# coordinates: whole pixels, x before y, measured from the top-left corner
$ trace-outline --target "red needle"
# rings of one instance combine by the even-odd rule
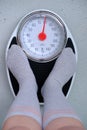
[[[41,34],[40,32],[38,36],[39,40],[44,41],[46,38],[47,37],[44,31],[45,31],[46,19],[46,17],[44,17],[43,27],[42,30]]]

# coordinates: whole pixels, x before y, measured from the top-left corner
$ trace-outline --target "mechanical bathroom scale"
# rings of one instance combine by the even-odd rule
[[[17,25],[10,38],[7,45],[6,52],[6,60],[9,48],[14,44],[21,46],[27,56],[31,67],[35,75],[38,86],[38,96],[40,103],[43,103],[43,99],[41,93],[41,88],[52,69],[54,65],[57,58],[58,58],[62,51],[65,47],[71,47],[75,55],[77,61],[77,50],[75,42],[67,26],[60,16],[55,13],[51,11],[47,10],[43,9],[45,10],[36,10],[32,12],[31,12],[22,18]],[[14,97],[16,96],[19,90],[19,87],[18,83],[15,78],[6,66],[7,75],[11,90]],[[65,96],[67,97],[70,91],[74,81],[75,75],[75,73],[68,82],[63,86],[62,90]]]

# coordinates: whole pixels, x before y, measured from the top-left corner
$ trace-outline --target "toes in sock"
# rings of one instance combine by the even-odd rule
[[[51,71],[50,75],[47,80],[52,83],[54,79],[54,82],[57,82],[61,84],[62,87],[72,76],[75,72],[76,70],[76,60],[75,55],[72,50],[71,48],[65,48],[58,59],[57,60],[52,71]]]
[[[19,84],[21,84],[27,80],[31,80],[31,83],[33,83],[35,79],[34,75],[29,65],[28,59],[27,58],[21,47],[16,45],[14,45],[9,49],[7,59],[7,65],[10,70],[15,77],[17,79]]]

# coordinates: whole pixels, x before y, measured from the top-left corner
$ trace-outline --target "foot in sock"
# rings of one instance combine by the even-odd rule
[[[60,56],[57,60],[52,71],[48,77],[46,81],[43,86],[42,90],[42,94],[44,99],[44,106],[43,123],[43,127],[45,128],[48,124],[48,123],[57,118],[62,117],[71,117],[78,118],[75,113],[70,104],[67,102],[65,97],[62,92],[62,89],[61,89],[65,83],[69,80],[74,73],[76,69],[76,61],[75,56],[73,52],[70,48],[65,48]]]
[[[19,88],[20,88],[17,96],[11,106],[7,116],[6,119],[12,116],[22,115],[23,116],[32,117],[34,119],[41,125],[41,115],[39,103],[37,96],[37,86],[34,75],[32,71],[27,58],[25,54],[21,48],[22,47],[16,46],[18,45],[13,45],[10,49],[8,53],[7,60],[7,65],[10,70],[17,80],[19,84]]]
[[[50,82],[48,83],[53,84],[56,82],[57,84],[57,82],[60,83],[60,84],[62,88],[64,84],[65,85],[66,82],[72,77],[76,70],[76,60],[75,55],[72,50],[71,48],[65,48],[58,59],[57,60],[52,71],[51,72],[49,77],[48,78],[46,82]]]
[[[10,70],[14,76],[17,80],[19,84],[21,84],[26,81],[28,80],[32,83],[35,83],[35,78],[33,73],[31,69],[27,58],[21,47],[16,45],[14,45],[9,49],[7,59],[7,65]]]

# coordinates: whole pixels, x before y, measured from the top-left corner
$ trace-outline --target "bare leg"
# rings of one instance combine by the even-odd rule
[[[7,64],[9,68],[17,80],[19,84],[20,89],[18,94],[11,106],[7,116],[5,120],[4,127],[3,125],[3,130],[20,130],[18,129],[25,130],[41,130],[42,122],[40,108],[37,96],[37,85],[35,79],[35,78],[32,71],[30,67],[27,59],[24,53],[20,47],[15,45],[13,45],[9,51],[7,60]]]
[[[41,130],[41,126],[40,125],[37,121],[30,117],[24,116],[13,116],[9,118],[8,118],[5,123],[3,127],[3,130]]]
[[[54,120],[49,123],[45,129],[46,130],[85,130],[82,124],[79,120],[73,118],[69,118],[65,117],[66,118],[63,117],[61,118],[59,118]]]
[[[9,130],[30,130],[25,127],[15,127]]]

